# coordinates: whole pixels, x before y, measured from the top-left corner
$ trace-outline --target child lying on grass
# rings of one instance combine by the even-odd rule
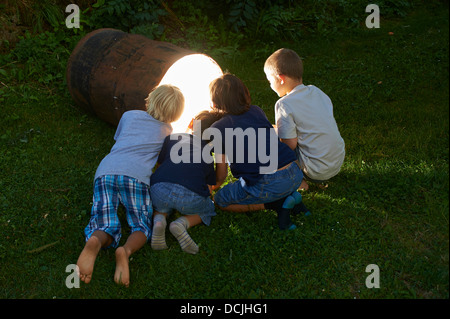
[[[161,152],[158,159],[159,166],[151,177],[151,194],[154,210],[154,223],[151,244],[152,248],[156,250],[167,249],[165,237],[166,218],[176,210],[183,215],[170,224],[169,229],[172,234],[178,241],[183,251],[195,255],[200,249],[189,235],[186,229],[202,223],[209,226],[212,217],[216,215],[214,204],[211,199],[209,185],[216,185],[216,180],[212,155],[209,163],[205,162],[203,151],[208,140],[201,139],[202,133],[221,117],[221,113],[204,111],[194,117],[193,134],[173,134],[165,139]],[[193,160],[197,154],[200,160]]]
[[[184,107],[184,96],[178,88],[170,85],[164,85],[158,87],[151,92],[146,100],[147,104],[147,111],[135,110],[125,112],[122,116],[115,134],[115,143],[110,152],[101,162],[95,174],[93,202],[89,224],[85,227],[86,244],[79,257],[77,263],[80,279],[87,284],[91,281],[96,258],[101,248],[118,247],[121,236],[121,227],[117,213],[120,202],[125,208],[127,221],[131,229],[131,233],[124,245],[116,249],[116,267],[114,278],[116,283],[128,286],[130,282],[129,267],[128,263],[130,255],[140,249],[151,238],[152,205],[150,194],[150,178],[165,137],[173,131],[170,123],[176,121],[182,114]]]

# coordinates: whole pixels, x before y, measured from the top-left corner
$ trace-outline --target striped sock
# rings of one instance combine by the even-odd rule
[[[154,217],[154,222],[151,240],[151,245],[152,249],[157,250],[163,250],[168,248],[165,238],[165,229],[167,224],[166,219],[164,215],[158,214]]]
[[[186,231],[189,227],[189,222],[185,217],[181,217],[171,223],[169,229],[170,231],[178,241],[183,251],[192,254],[198,254],[199,248]]]

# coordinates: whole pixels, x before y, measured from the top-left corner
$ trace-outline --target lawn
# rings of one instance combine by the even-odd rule
[[[312,216],[295,216],[296,231],[278,231],[275,213],[270,211],[236,214],[218,211],[210,227],[202,226],[191,229],[190,234],[201,248],[197,256],[183,253],[175,239],[167,233],[168,251],[153,251],[149,244],[133,256],[130,263],[131,283],[129,288],[118,287],[113,280],[115,261],[114,250],[102,251],[96,261],[92,282],[73,289],[66,288],[67,266],[75,263],[84,245],[83,229],[89,221],[94,173],[99,163],[112,147],[115,128],[77,109],[68,92],[53,88],[50,81],[35,81],[39,75],[25,69],[22,81],[8,81],[12,72],[20,74],[9,66],[0,66],[0,100],[2,111],[0,119],[0,298],[68,298],[231,299],[237,298],[298,299],[449,299],[449,30],[448,7],[437,10],[420,7],[402,18],[382,19],[380,29],[362,28],[339,33],[307,36],[294,43],[280,40],[256,47],[249,45],[232,53],[211,51],[211,55],[223,69],[239,76],[249,87],[254,104],[261,106],[273,123],[273,107],[278,97],[270,88],[263,72],[263,64],[268,55],[280,47],[293,48],[304,60],[304,84],[314,84],[329,95],[334,105],[334,115],[346,144],[346,158],[341,173],[330,180],[326,187],[313,185],[303,194],[304,202],[312,210]],[[372,264],[378,265],[380,288],[368,288],[366,267]],[[124,234],[128,230],[121,210]]]

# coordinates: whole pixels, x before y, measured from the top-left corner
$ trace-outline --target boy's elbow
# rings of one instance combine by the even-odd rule
[[[295,150],[297,146],[297,138],[292,138],[294,139],[281,139],[281,142],[285,143],[290,148],[293,150]]]

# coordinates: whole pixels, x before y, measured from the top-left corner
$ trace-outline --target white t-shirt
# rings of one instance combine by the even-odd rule
[[[339,172],[344,160],[345,154],[345,144],[340,134],[335,120],[333,114],[333,106],[331,100],[325,93],[315,86],[301,84],[295,88],[285,96],[279,99],[275,105],[275,116],[279,138],[286,139],[298,138],[297,153],[303,170],[308,177],[315,180],[326,180],[334,176]]]

